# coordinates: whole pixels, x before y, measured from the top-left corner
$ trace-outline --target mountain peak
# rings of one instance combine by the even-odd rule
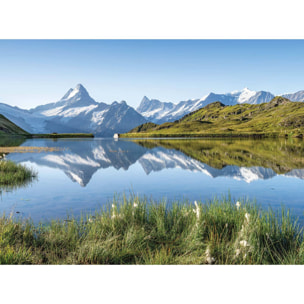
[[[141,101],[139,106],[137,107],[137,111],[140,113],[144,111],[149,108],[149,105],[151,100],[146,96],[144,96]]]
[[[75,88],[74,89],[70,88],[66,94],[65,94],[61,100],[70,99],[76,96],[80,95],[82,97],[88,97],[89,95],[87,91],[82,84],[77,84]]]
[[[48,110],[55,106],[56,107],[75,107],[79,107],[86,106],[95,105],[98,103],[93,99],[91,98],[89,94],[85,88],[82,84],[77,84],[75,88],[74,89],[70,88],[64,96],[57,102],[53,104],[45,105],[48,107],[43,107]]]
[[[144,96],[141,102],[141,103],[150,102],[150,99],[146,96]]]
[[[238,100],[237,102],[241,104],[241,103],[245,103],[249,101],[249,99],[253,97],[258,92],[250,90],[249,88],[245,87],[240,93],[239,98],[238,96]]]
[[[75,88],[76,89],[80,91],[86,91],[86,90],[82,84],[77,84]]]
[[[69,95],[70,95],[73,90],[71,87],[61,99],[62,100],[67,99]]]

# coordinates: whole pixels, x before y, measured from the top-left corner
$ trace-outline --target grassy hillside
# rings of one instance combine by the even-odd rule
[[[285,98],[281,97],[275,97],[271,102],[257,105],[245,104],[230,106],[226,106],[219,102],[215,102],[204,107],[185,116],[178,121],[161,124],[162,125],[147,124],[138,127],[125,134],[120,137],[205,137],[240,137],[244,136],[267,137],[280,137],[284,136],[303,137],[304,133],[304,102],[292,102]]]
[[[19,135],[26,136],[30,135],[30,134],[16,125],[1,114],[0,115],[0,135]]]

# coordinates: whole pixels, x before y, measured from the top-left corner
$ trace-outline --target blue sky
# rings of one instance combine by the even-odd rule
[[[241,89],[245,87],[254,90],[266,90],[276,94],[295,92],[304,89],[304,40],[0,40],[0,101],[11,105],[27,108],[59,100],[68,89],[81,82],[96,101],[110,103],[117,101],[126,100],[129,105],[136,107],[144,95],[164,101],[176,102],[189,99],[202,97],[210,92],[224,93]]]

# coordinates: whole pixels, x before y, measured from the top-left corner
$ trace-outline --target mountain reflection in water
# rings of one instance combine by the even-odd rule
[[[178,139],[120,140],[94,138],[96,139],[33,139],[19,142],[20,146],[59,148],[59,151],[46,152],[41,149],[39,153],[9,153],[6,158],[33,168],[38,174],[38,180],[23,188],[17,189],[12,192],[3,192],[0,199],[0,213],[4,212],[8,214],[14,213],[26,218],[30,217],[35,222],[67,217],[67,212],[79,217],[83,212],[93,212],[112,202],[114,196],[131,193],[155,201],[165,199],[169,201],[177,201],[189,200],[190,205],[195,200],[203,201],[218,197],[230,195],[233,201],[241,199],[255,200],[264,207],[279,208],[283,204],[300,216],[304,213],[304,157],[303,140],[236,140]]]
[[[302,140],[230,140],[174,139],[136,140],[132,141],[126,140],[99,139],[91,140],[62,140],[37,139],[25,141],[21,146],[39,146],[60,148],[60,151],[35,153],[11,153],[6,157],[16,162],[30,162],[40,166],[60,169],[73,181],[84,187],[88,184],[96,171],[111,167],[126,170],[138,161],[146,174],[167,169],[178,168],[195,172],[201,172],[211,177],[227,177],[244,181],[248,183],[261,179],[270,179],[277,175],[282,175],[304,179],[304,146]]]

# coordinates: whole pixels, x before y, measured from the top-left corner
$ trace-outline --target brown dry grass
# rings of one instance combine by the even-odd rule
[[[14,146],[16,147],[0,147],[0,153],[32,153],[47,152],[51,152],[63,150],[61,148],[53,147],[30,147],[26,146],[22,147],[18,146]]]

